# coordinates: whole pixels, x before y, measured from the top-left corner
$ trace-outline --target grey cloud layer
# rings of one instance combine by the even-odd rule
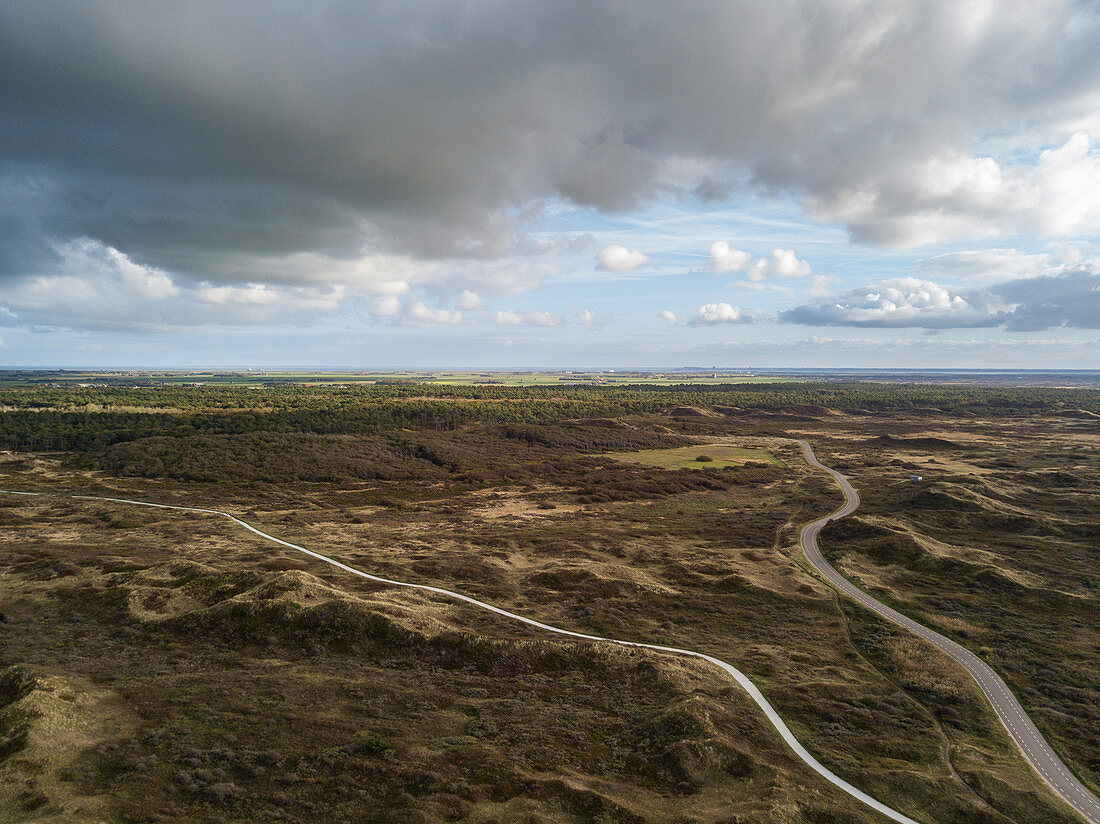
[[[815,326],[840,326],[874,328],[920,328],[932,330],[959,328],[999,327],[1021,332],[1063,327],[1100,330],[1100,276],[1090,271],[1073,271],[1065,274],[1040,276],[1013,280],[980,289],[953,289],[933,282],[910,278],[897,279],[854,290],[840,297],[796,307],[780,314],[780,321]]]
[[[818,214],[845,221],[862,240],[892,243],[1014,219],[965,194],[990,166],[970,162],[972,141],[1023,121],[1056,136],[1092,112],[1089,99],[1100,86],[1098,19],[1087,3],[1001,1],[728,3],[589,0],[482,2],[203,2],[41,1],[0,6],[0,276],[41,274],[57,264],[56,245],[88,236],[145,264],[203,280],[310,282],[319,267],[271,266],[296,254],[323,258],[336,267],[367,252],[420,258],[495,258],[514,250],[517,234],[545,200],[558,197],[608,210],[629,209],[661,193],[694,190],[704,200],[746,182],[805,197]],[[948,227],[925,227],[924,213],[955,215]],[[930,176],[940,188],[913,187]]]

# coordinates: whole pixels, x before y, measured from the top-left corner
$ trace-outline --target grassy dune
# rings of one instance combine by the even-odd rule
[[[838,490],[800,460],[792,437],[811,437],[823,459],[848,472],[865,497],[864,510],[822,534],[822,545],[839,566],[871,590],[977,650],[1005,675],[1044,732],[1086,780],[1094,770],[1095,638],[1096,435],[1085,417],[980,418],[937,412],[851,416],[804,407],[776,412],[674,404],[665,411],[532,426],[471,425],[447,430],[402,428],[370,434],[263,433],[158,435],[79,454],[0,455],[0,487],[114,495],[230,509],[271,532],[381,575],[453,588],[554,624],[600,634],[691,647],[725,658],[753,678],[812,752],[836,773],[921,821],[998,823],[1073,820],[1023,762],[964,673],[905,634],[841,600],[798,562],[798,527],[839,504]],[[6,788],[0,820],[445,822],[870,822],[878,819],[795,760],[736,685],[703,665],[650,653],[564,642],[444,600],[358,581],[212,518],[88,501],[0,498],[0,670],[0,784]],[[730,468],[690,472],[701,453]]]

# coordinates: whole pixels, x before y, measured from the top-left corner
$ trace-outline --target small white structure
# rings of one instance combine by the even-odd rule
[[[922,476],[918,475],[911,475],[909,478],[910,481],[914,481],[914,482],[922,480]]]

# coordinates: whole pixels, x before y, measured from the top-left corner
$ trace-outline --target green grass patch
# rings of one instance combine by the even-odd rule
[[[606,453],[602,456],[621,461],[668,469],[718,469],[730,466],[740,466],[750,462],[757,462],[782,467],[787,466],[784,462],[765,450],[718,444],[705,444],[663,449],[644,450],[632,452],[620,452]]]

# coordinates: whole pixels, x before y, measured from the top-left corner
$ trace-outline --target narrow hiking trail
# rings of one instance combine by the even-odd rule
[[[479,600],[455,591],[433,586],[389,579],[368,573],[317,552],[274,536],[227,512],[207,508],[162,504],[146,501],[100,496],[65,496],[80,500],[101,501],[223,517],[263,539],[299,552],[361,578],[382,584],[427,592],[463,602],[498,615],[553,634],[590,642],[607,643],[700,659],[713,664],[735,680],[763,712],[765,716],[794,754],[824,779],[859,801],[899,824],[923,824],[879,801],[833,773],[813,756],[797,739],[776,711],[751,679],[729,663],[710,655],[693,650],[582,633],[550,625]],[[38,496],[44,493],[11,492],[15,494]]]
[[[808,442],[799,440],[807,463],[828,473],[837,482],[845,496],[845,503],[840,509],[803,527],[800,543],[807,558],[829,583],[862,605],[936,646],[964,666],[981,688],[1030,765],[1054,791],[1092,824],[1100,824],[1100,803],[1067,769],[1032,723],[999,676],[973,653],[871,597],[838,572],[823,556],[818,545],[818,535],[825,524],[853,513],[860,504],[859,494],[843,474],[820,463]],[[355,576],[381,584],[428,592],[464,603],[553,634],[584,641],[606,643],[701,659],[721,669],[741,686],[760,709],[791,750],[822,778],[886,817],[902,824],[921,823],[882,803],[830,771],[801,744],[755,684],[744,673],[722,659],[694,650],[582,633],[547,624],[446,588],[390,579],[368,573],[313,550],[276,537],[227,512],[208,508],[181,506],[114,497],[73,495],[68,497],[224,517],[261,538],[309,556]],[[10,494],[39,496],[44,493],[1,491]]]

